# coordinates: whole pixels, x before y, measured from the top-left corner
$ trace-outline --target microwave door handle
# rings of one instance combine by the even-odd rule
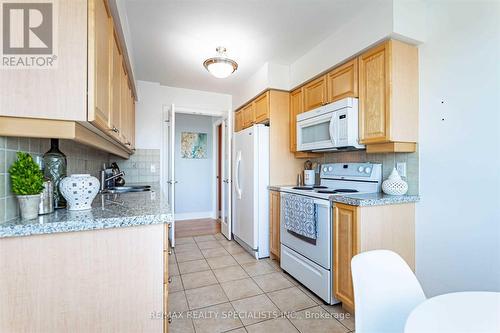
[[[334,146],[336,145],[336,124],[336,118],[335,113],[333,113],[330,121],[329,130],[330,137],[331,141]]]

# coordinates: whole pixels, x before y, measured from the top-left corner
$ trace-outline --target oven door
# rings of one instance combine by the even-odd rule
[[[329,200],[319,199],[314,200],[316,210],[317,226],[317,239],[313,242],[285,229],[285,225],[284,221],[280,221],[280,231],[281,243],[291,249],[326,269],[329,270],[331,266],[331,208]],[[284,214],[280,214],[283,219]]]
[[[307,151],[333,148],[336,146],[335,139],[335,125],[336,123],[331,112],[311,118],[297,121],[297,151]]]

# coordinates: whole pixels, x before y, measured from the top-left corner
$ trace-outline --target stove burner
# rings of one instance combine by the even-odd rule
[[[293,188],[293,189],[302,190],[311,190],[314,188],[310,186],[296,186],[294,187]]]
[[[333,190],[318,190],[315,192],[320,193],[328,194],[343,193],[354,193],[358,192],[357,190],[349,189],[337,189]]]

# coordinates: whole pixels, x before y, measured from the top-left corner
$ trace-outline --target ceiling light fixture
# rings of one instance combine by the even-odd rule
[[[225,78],[231,75],[238,68],[238,64],[234,60],[230,59],[226,56],[226,48],[220,46],[216,48],[217,56],[210,58],[205,60],[203,64],[207,71],[211,73],[214,77],[219,78]]]

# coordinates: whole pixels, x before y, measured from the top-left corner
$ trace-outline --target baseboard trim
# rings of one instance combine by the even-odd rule
[[[188,220],[194,219],[211,218],[215,218],[215,215],[213,211],[210,211],[206,212],[199,212],[179,213],[175,213],[174,218],[175,221]]]

